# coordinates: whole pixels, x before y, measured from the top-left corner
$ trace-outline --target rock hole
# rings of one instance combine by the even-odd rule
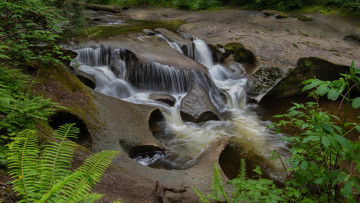
[[[166,154],[165,150],[161,148],[155,146],[149,145],[144,145],[142,146],[137,146],[130,149],[129,153],[129,157],[133,159],[139,163],[143,165],[148,166],[154,168],[159,168],[155,165],[151,165],[159,159],[165,156]]]
[[[242,151],[240,147],[239,147],[234,144],[230,143],[225,148],[221,154],[219,160],[220,167],[221,167],[224,173],[230,180],[235,178],[239,175],[241,159],[245,159],[246,165],[246,170],[247,178],[251,178],[249,179],[255,178],[257,174],[253,171],[258,165],[264,173],[263,174],[263,178],[268,178],[270,177],[265,174],[265,165],[260,163],[262,162],[261,161],[255,162],[257,161],[253,161],[255,157],[252,157],[248,154],[246,154]]]
[[[70,139],[72,140],[78,144],[83,146],[89,149],[91,149],[92,145],[92,141],[91,136],[89,132],[85,123],[77,116],[71,113],[64,111],[59,111],[49,118],[49,122],[50,126],[54,129],[56,129],[60,126],[67,123],[76,123],[76,127],[80,128],[80,132],[77,139]]]
[[[166,133],[165,132],[165,130],[166,124],[164,118],[160,110],[159,109],[156,109],[150,114],[149,119],[149,128],[152,133],[154,136],[156,138],[162,134]]]
[[[79,80],[84,84],[92,89],[95,89],[96,86],[94,82],[88,78],[80,75],[76,75]]]

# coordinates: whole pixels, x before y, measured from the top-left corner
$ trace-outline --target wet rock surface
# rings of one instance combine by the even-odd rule
[[[174,106],[174,105],[176,101],[176,100],[173,96],[166,94],[156,93],[152,93],[149,97],[149,99],[153,99],[153,100],[161,102],[166,104],[170,106]]]
[[[310,13],[306,14],[307,19],[296,17],[305,14],[299,13],[292,13],[293,17],[281,19],[277,19],[273,17],[265,17],[262,12],[231,9],[220,11],[211,11],[197,12],[181,11],[170,9],[165,9],[157,10],[149,8],[134,8],[132,13],[124,13],[124,15],[135,15],[137,19],[144,19],[149,18],[156,19],[166,19],[157,13],[167,13],[166,20],[185,19],[187,23],[181,26],[178,30],[182,33],[187,33],[191,37],[204,39],[208,44],[220,44],[224,45],[235,42],[239,43],[256,56],[257,64],[260,68],[265,67],[276,67],[282,69],[291,69],[296,68],[299,59],[309,57],[316,57],[341,66],[350,66],[353,60],[356,64],[360,64],[360,52],[357,41],[350,37],[346,37],[349,43],[344,43],[344,36],[348,36],[351,33],[360,33],[360,24],[358,20]],[[254,83],[255,89],[259,84]],[[278,77],[285,77],[285,75],[281,75]],[[315,20],[308,21],[311,18]]]
[[[182,120],[191,122],[198,123],[211,120],[220,120],[218,113],[216,109],[211,101],[207,92],[199,86],[198,85],[194,85],[190,90],[188,94],[183,98],[181,102],[180,113]]]
[[[248,98],[254,100],[258,102],[266,95],[271,91],[272,87],[273,87],[278,84],[281,80],[287,76],[289,72],[289,69],[282,69],[277,67],[264,65],[260,65],[256,70],[255,72],[250,78],[247,85],[247,93]]]

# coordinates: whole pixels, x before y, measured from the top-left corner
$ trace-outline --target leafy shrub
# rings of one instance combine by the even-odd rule
[[[119,152],[111,151],[103,151],[93,155],[84,161],[82,166],[73,171],[70,170],[74,151],[75,143],[67,139],[70,138],[76,138],[80,130],[72,124],[63,124],[59,129],[54,132],[54,136],[46,142],[42,151],[38,145],[38,140],[37,136],[33,130],[25,130],[17,134],[10,146],[10,154],[8,158],[9,162],[9,173],[13,178],[14,189],[22,198],[21,202],[93,202],[103,196],[99,194],[90,194],[91,188],[98,182],[104,171],[109,165],[112,158]]]
[[[254,180],[247,180],[243,174],[245,169],[242,167],[239,177],[229,182],[234,185],[233,195],[229,198],[223,189],[219,174],[216,167],[214,170],[214,181],[212,189],[213,194],[207,196],[217,201],[221,201],[218,194],[221,194],[227,202],[232,202],[247,201],[252,202],[265,201],[269,202],[274,201],[307,202],[338,202],[342,201],[351,202],[358,202],[360,199],[360,179],[358,175],[360,172],[360,145],[359,141],[353,142],[346,137],[354,131],[360,132],[360,123],[347,123],[347,113],[351,102],[352,108],[360,108],[360,97],[351,97],[351,91],[356,88],[360,89],[360,70],[354,68],[354,62],[347,74],[342,74],[340,79],[333,81],[323,81],[316,79],[311,79],[304,81],[304,85],[303,91],[314,89],[308,94],[314,97],[317,102],[309,102],[304,105],[295,103],[293,107],[289,109],[288,113],[275,116],[283,119],[278,123],[269,127],[277,126],[281,128],[288,127],[297,129],[298,133],[290,137],[282,137],[285,141],[289,142],[291,146],[289,159],[285,160],[291,165],[287,170],[291,175],[285,174],[288,176],[283,189],[279,189],[273,184],[271,180],[262,179]],[[345,114],[342,119],[321,110],[318,101],[318,97],[327,95],[329,100],[335,100],[342,98],[340,106],[345,103]],[[201,193],[195,189],[196,192],[202,202],[209,202],[207,198]]]
[[[221,2],[216,0],[194,0],[196,1],[190,0],[174,0],[174,3],[173,1],[174,6],[185,9],[194,10],[203,10],[215,7],[221,5]]]
[[[20,69],[13,69],[5,68],[0,66],[0,142],[0,166],[4,166],[6,163],[6,158],[7,149],[4,145],[9,142],[11,136],[26,128],[35,129],[35,120],[42,120],[46,121],[49,115],[53,114],[55,106],[56,107],[62,108],[48,99],[38,96],[32,96],[27,93],[28,86],[31,81],[31,77],[22,73]]]
[[[273,202],[282,201],[283,199],[281,196],[283,192],[283,189],[278,189],[272,180],[264,179],[260,178],[262,173],[258,167],[254,170],[258,175],[258,180],[247,179],[246,174],[245,165],[245,161],[243,158],[241,161],[240,172],[238,177],[228,182],[234,186],[233,192],[230,196],[225,192],[218,168],[214,163],[214,174],[212,186],[212,194],[210,194],[206,197],[205,195],[195,188],[193,188],[199,199],[203,203],[211,203],[207,198],[214,200],[221,203],[223,199],[228,203],[233,202],[235,203],[240,202],[258,202],[262,201],[269,202]]]

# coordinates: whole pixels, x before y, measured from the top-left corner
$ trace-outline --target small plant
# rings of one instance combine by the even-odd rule
[[[241,161],[240,171],[238,177],[228,182],[234,186],[233,192],[230,196],[225,192],[218,168],[214,163],[214,174],[212,186],[212,193],[206,196],[194,187],[195,192],[199,198],[202,203],[210,203],[209,198],[218,202],[223,202],[224,199],[227,203],[248,202],[260,202],[258,201],[273,202],[281,201],[284,199],[281,197],[283,190],[276,187],[272,180],[264,179],[260,178],[262,173],[259,167],[253,170],[258,176],[256,180],[248,179],[246,175],[246,168],[245,161],[243,158]]]
[[[42,148],[38,144],[38,137],[34,131],[27,129],[19,133],[13,138],[13,142],[9,145],[10,151],[8,159],[8,165],[9,173],[14,180],[12,181],[14,188],[18,195],[22,197],[21,202],[81,202],[93,202],[101,198],[102,194],[91,194],[90,191],[94,184],[98,182],[104,171],[109,166],[112,158],[119,152],[113,151],[104,151],[97,153],[86,159],[82,166],[73,171],[70,170],[74,151],[75,143],[67,139],[70,138],[76,138],[76,134],[80,131],[72,124],[66,124],[61,126],[54,132],[54,136],[49,139]]]

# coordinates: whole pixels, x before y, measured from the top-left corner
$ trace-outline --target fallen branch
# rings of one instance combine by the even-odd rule
[[[108,5],[103,5],[87,3],[79,3],[83,5],[84,5],[86,9],[89,9],[97,11],[99,10],[103,11],[107,11],[115,13],[120,13],[122,8],[118,6],[114,5],[106,6]]]

